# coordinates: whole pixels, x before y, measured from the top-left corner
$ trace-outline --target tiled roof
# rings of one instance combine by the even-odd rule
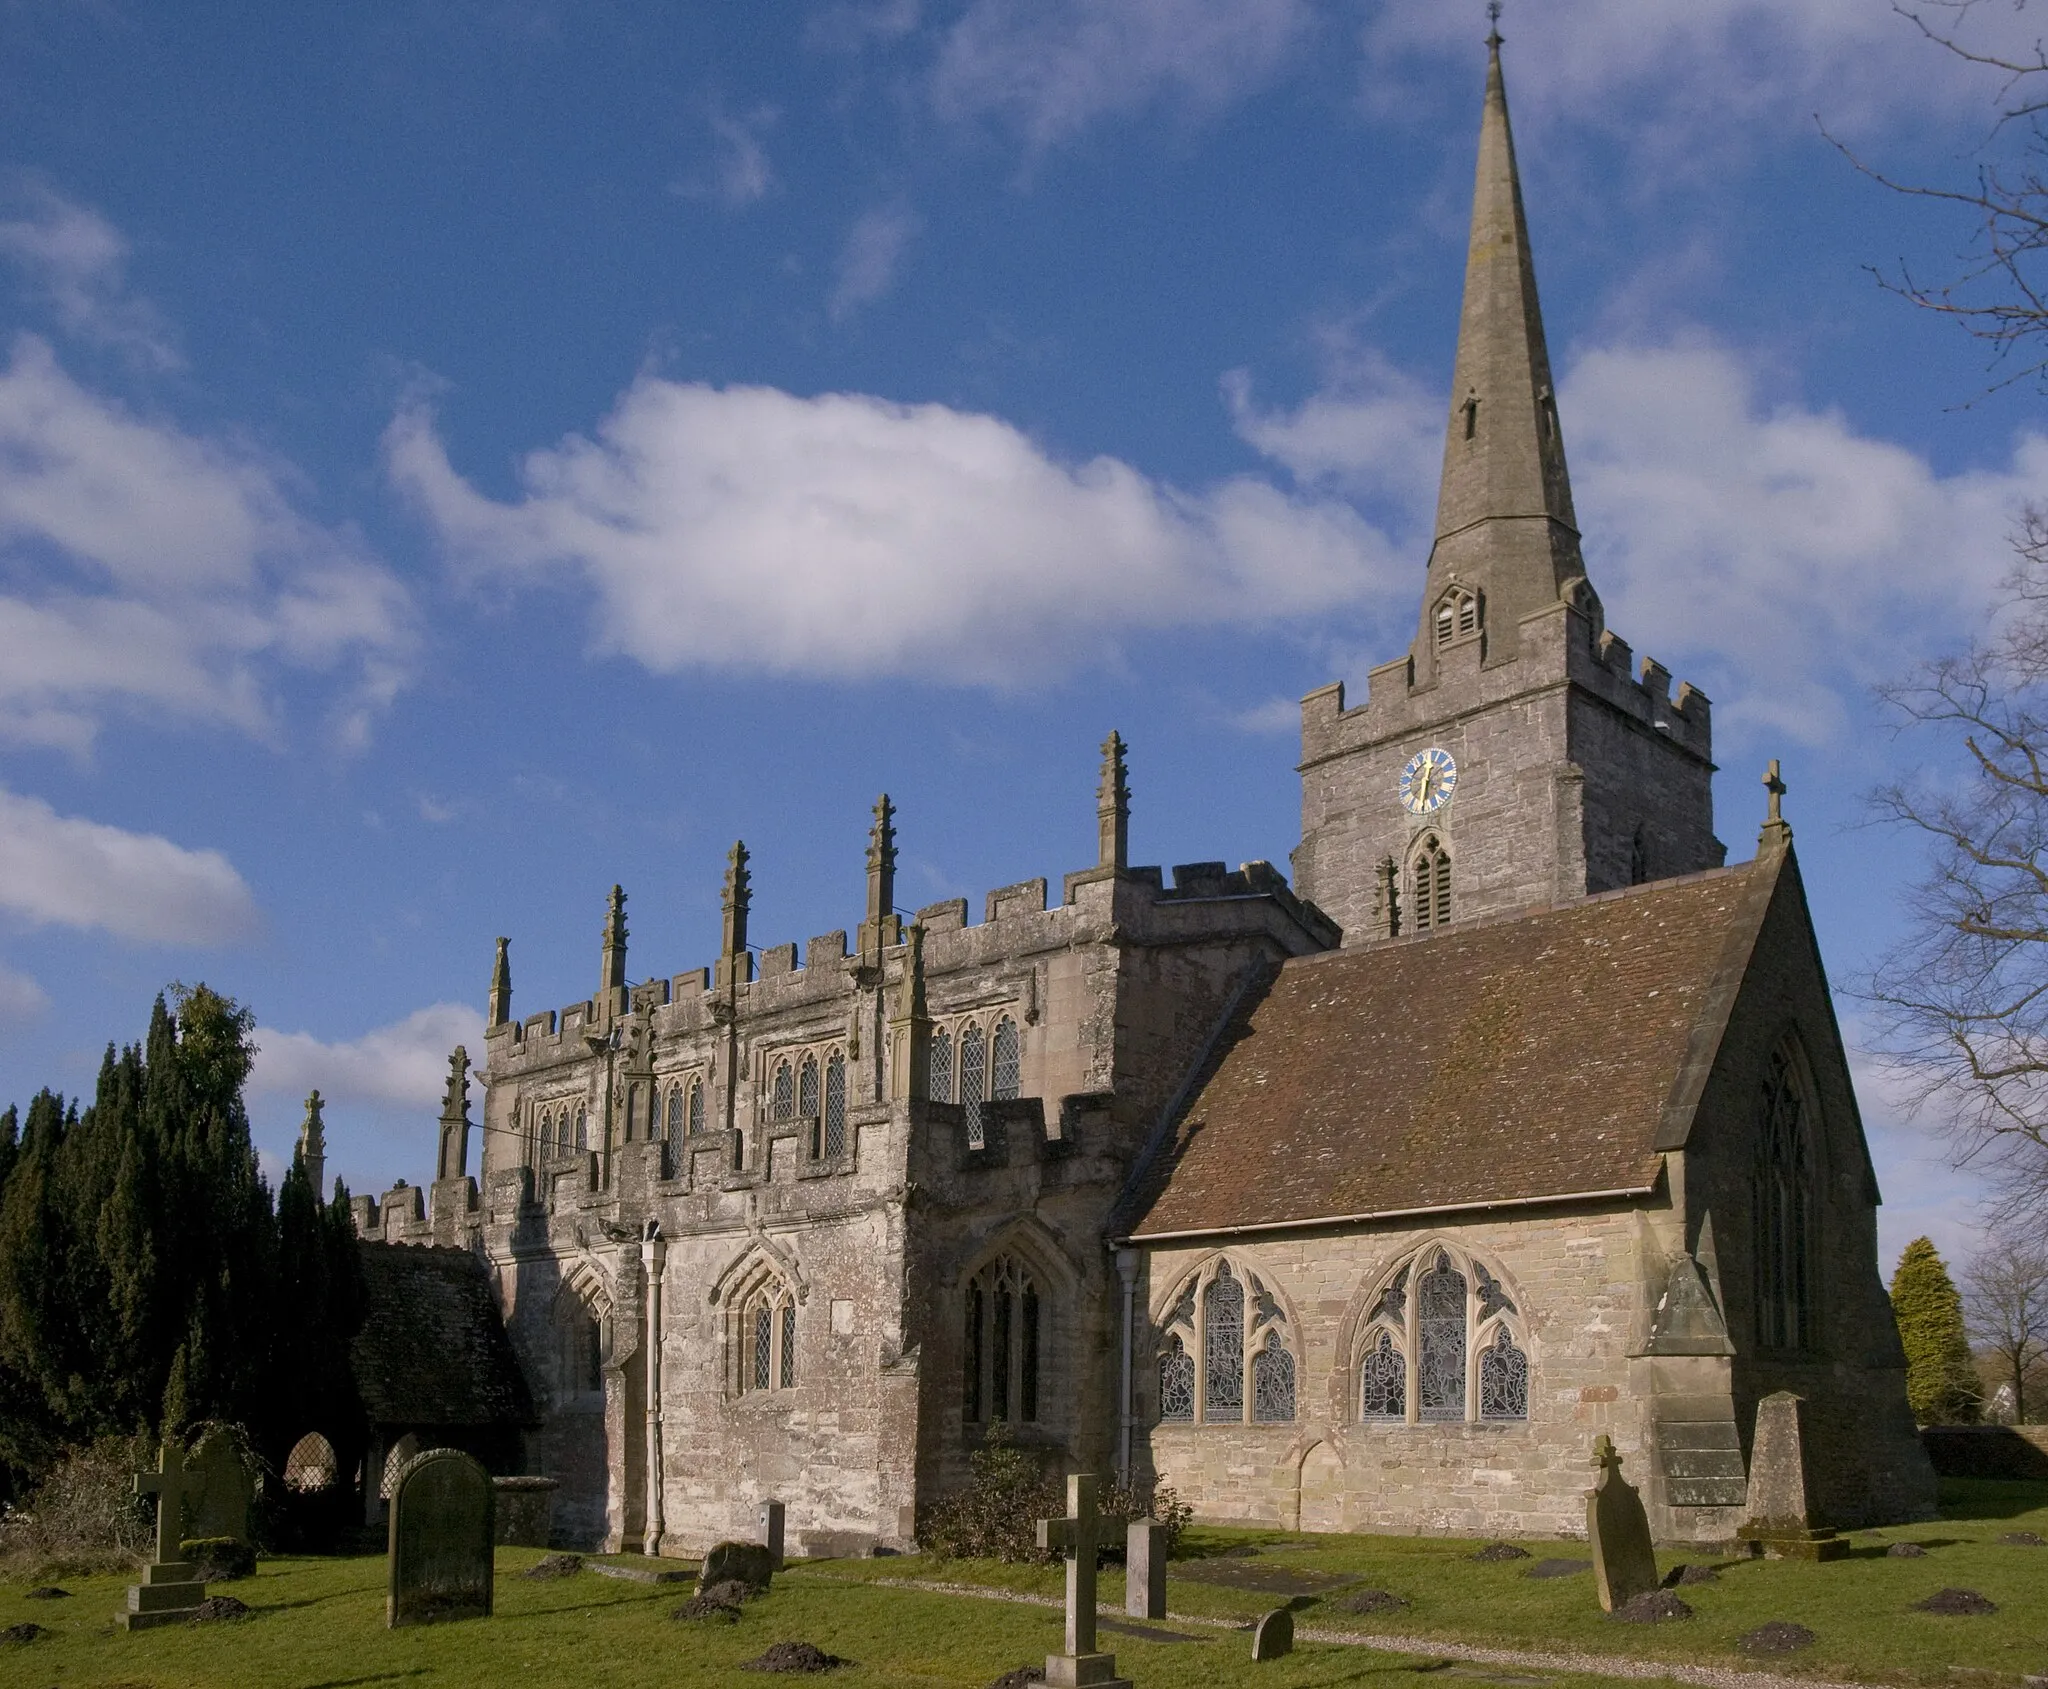
[[[366,1315],[352,1348],[353,1369],[370,1420],[382,1426],[448,1426],[523,1425],[535,1422],[528,1391],[512,1351],[482,1259],[466,1249],[359,1242],[367,1289]]]
[[[1139,1177],[1124,1232],[1139,1238],[1646,1189],[1656,1181],[1659,1147],[1679,1144],[1783,858],[1774,854],[1754,863],[1405,939],[1288,960],[1224,1032],[1212,1071]]]

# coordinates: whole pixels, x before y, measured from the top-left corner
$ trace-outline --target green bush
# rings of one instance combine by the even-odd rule
[[[1098,1508],[1104,1519],[1119,1528],[1104,1533],[1115,1541],[1105,1545],[1115,1558],[1121,1558],[1124,1552],[1122,1527],[1134,1521],[1149,1518],[1156,1520],[1165,1527],[1165,1550],[1169,1557],[1173,1555],[1185,1530],[1193,1517],[1193,1506],[1180,1499],[1171,1486],[1153,1483],[1133,1484],[1118,1481],[1110,1484],[1098,1498]]]
[[[235,1580],[253,1575],[256,1564],[255,1549],[250,1545],[232,1536],[182,1540],[179,1547],[180,1558],[195,1565],[199,1579],[208,1583]]]
[[[83,1575],[127,1569],[146,1556],[151,1537],[152,1510],[134,1492],[134,1475],[148,1464],[149,1440],[109,1436],[63,1455],[22,1505],[0,1514],[0,1565],[17,1574],[39,1569],[52,1575]]]
[[[1043,1456],[1017,1446],[1011,1429],[1000,1422],[991,1425],[983,1446],[971,1455],[969,1485],[929,1507],[920,1520],[919,1543],[925,1551],[941,1558],[985,1558],[1011,1562],[1041,1562],[1061,1558],[1036,1546],[1036,1521],[1065,1516],[1065,1484],[1047,1470]],[[1112,1482],[1098,1494],[1098,1510],[1103,1522],[1100,1558],[1120,1561],[1125,1551],[1125,1528],[1130,1521],[1151,1517],[1166,1525],[1167,1551],[1171,1555],[1194,1512],[1170,1487]]]

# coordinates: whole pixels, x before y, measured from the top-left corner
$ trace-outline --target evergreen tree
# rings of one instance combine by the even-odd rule
[[[1966,1334],[1961,1296],[1930,1239],[1923,1237],[1910,1242],[1902,1254],[1891,1286],[1891,1300],[1907,1360],[1908,1399],[1917,1421],[1922,1424],[1973,1422],[1979,1413],[1981,1393]]]

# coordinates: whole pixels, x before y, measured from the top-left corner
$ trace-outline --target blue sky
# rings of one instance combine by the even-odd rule
[[[286,1155],[306,1088],[329,1094],[331,1163],[361,1189],[425,1173],[446,1048],[477,1036],[494,935],[510,934],[518,1014],[589,994],[608,886],[628,887],[635,978],[711,959],[722,853],[740,835],[755,853],[755,937],[795,941],[857,921],[867,806],[886,787],[901,806],[904,903],[966,895],[1089,860],[1096,744],[1113,725],[1131,741],[1139,860],[1285,859],[1298,836],[1294,700],[1406,645],[1427,549],[1484,65],[1482,8],[1260,0],[832,0],[807,5],[79,3],[0,11],[0,1100],[89,1087],[105,1042],[137,1036],[159,986],[200,977],[254,1006],[263,1033],[251,1108],[266,1152]],[[1779,755],[1830,967],[1846,981],[1891,934],[1912,848],[1862,826],[1863,794],[1916,754],[1884,731],[1869,686],[1966,637],[1991,601],[2014,509],[2048,480],[2036,390],[1992,395],[1980,347],[1881,292],[1870,266],[1952,273],[1966,227],[1861,178],[1821,130],[1908,180],[1957,181],[1989,130],[1997,84],[1933,49],[1882,0],[1516,0],[1501,23],[1530,217],[1587,556],[1616,630],[1716,701],[1719,830],[1739,860],[1755,839],[1763,761]],[[1862,1089],[1884,1180],[1886,1260],[1919,1229],[1963,1248],[1973,1193],[1868,1071]],[[2027,13],[1977,11],[1983,41],[2030,40]]]

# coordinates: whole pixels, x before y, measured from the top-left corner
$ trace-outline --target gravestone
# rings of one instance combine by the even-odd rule
[[[784,1567],[785,1512],[784,1503],[771,1500],[760,1504],[759,1519],[761,1540],[769,1552],[772,1570],[779,1571]]]
[[[1147,1619],[1161,1619],[1166,1616],[1167,1526],[1150,1518],[1131,1521],[1127,1528],[1126,1585],[1126,1611],[1129,1616]]]
[[[133,1485],[138,1496],[156,1495],[157,1515],[153,1559],[143,1570],[142,1583],[128,1588],[126,1609],[115,1617],[123,1629],[135,1630],[188,1621],[206,1597],[204,1581],[196,1575],[196,1567],[179,1559],[186,1505],[201,1493],[202,1477],[185,1466],[184,1452],[173,1437],[164,1437],[156,1471],[137,1474]]]
[[[395,1475],[391,1498],[388,1541],[387,1627],[393,1627],[490,1616],[493,1610],[495,1491],[483,1465],[458,1450],[441,1448],[418,1454]]]
[[[767,1544],[735,1541],[723,1541],[714,1545],[704,1556],[697,1582],[697,1593],[702,1594],[718,1584],[735,1580],[758,1592],[766,1592],[770,1586],[775,1565]]]
[[[1052,1689],[1134,1689],[1129,1680],[1116,1677],[1114,1655],[1096,1651],[1096,1609],[1097,1565],[1101,1521],[1097,1511],[1097,1477],[1077,1474],[1067,1478],[1068,1517],[1037,1522],[1036,1541],[1040,1549],[1064,1551],[1066,1567],[1065,1652],[1046,1658],[1045,1683]]]
[[[199,1491],[187,1512],[184,1528],[187,1539],[231,1538],[244,1544],[250,1540],[249,1511],[258,1489],[255,1470],[226,1431],[216,1427],[204,1433],[188,1459],[188,1470],[198,1475]]]
[[[1601,1607],[1611,1613],[1634,1597],[1660,1587],[1646,1513],[1638,1492],[1621,1475],[1622,1458],[1604,1432],[1596,1439],[1593,1463],[1598,1472],[1595,1487],[1586,1494],[1588,1537]]]
[[[1851,1545],[1832,1529],[1815,1527],[1803,1442],[1803,1398],[1781,1390],[1758,1402],[1745,1516],[1736,1536],[1767,1557],[1829,1561],[1847,1556]]]
[[[553,1504],[559,1481],[549,1476],[497,1476],[492,1481],[495,1493],[496,1541],[501,1545],[547,1548],[551,1545]]]
[[[1255,1663],[1281,1658],[1292,1652],[1294,1637],[1293,1615],[1290,1608],[1280,1608],[1267,1613],[1257,1623],[1254,1633],[1252,1657]]]

